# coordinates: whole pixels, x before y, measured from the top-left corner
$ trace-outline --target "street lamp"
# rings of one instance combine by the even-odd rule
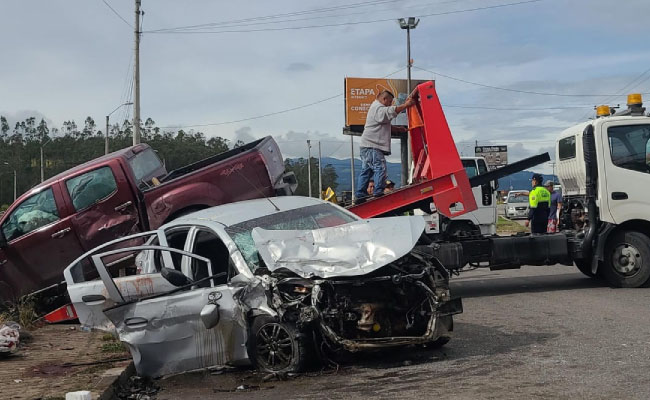
[[[124,106],[131,105],[134,103],[132,102],[127,102],[118,106],[106,116],[106,124],[105,145],[105,154],[109,154],[109,121],[110,115],[111,115],[120,108]]]
[[[51,139],[48,138],[48,140],[40,145],[40,172],[41,184],[44,180],[44,155],[43,150],[44,146],[51,142]]]
[[[398,21],[400,28],[407,31],[407,92],[409,96],[412,90],[411,85],[411,70],[412,62],[410,52],[410,30],[416,28],[420,20],[414,17],[410,17],[406,18],[400,18]],[[410,151],[411,147],[411,139],[410,134],[406,134],[406,140],[402,139],[401,143],[402,175],[401,184],[405,186],[408,182],[408,175],[410,166],[412,162],[412,156]]]
[[[15,169],[13,169],[14,181],[13,189],[14,193],[13,199],[15,203],[17,196],[17,174]],[[3,165],[5,165],[9,166],[10,164],[7,162],[3,162]]]

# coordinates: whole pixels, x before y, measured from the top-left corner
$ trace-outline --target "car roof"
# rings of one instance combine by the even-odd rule
[[[314,198],[299,196],[284,196],[249,200],[226,204],[205,209],[180,217],[174,220],[174,224],[191,222],[193,220],[206,220],[219,223],[225,226],[231,226],[246,221],[275,213],[320,204],[330,204],[336,207],[333,203]],[[279,209],[279,211],[271,204],[271,200]]]

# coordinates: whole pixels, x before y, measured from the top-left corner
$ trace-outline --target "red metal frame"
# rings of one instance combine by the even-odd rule
[[[348,209],[363,218],[368,218],[383,214],[418,202],[430,197],[440,213],[451,218],[478,209],[476,204],[467,175],[463,167],[450,130],[436,92],[434,82],[430,81],[418,85],[419,102],[416,106],[423,122],[423,126],[410,128],[412,158],[416,160],[413,180],[413,184],[378,198],[370,199],[363,203],[352,206]]]

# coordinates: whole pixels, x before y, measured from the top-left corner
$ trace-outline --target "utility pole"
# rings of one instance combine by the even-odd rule
[[[354,136],[350,134],[351,144],[351,158],[350,162],[351,174],[351,198],[354,203],[355,200],[355,175],[354,160],[355,162],[354,155],[354,142],[353,140]]]
[[[41,144],[40,149],[40,181],[41,183],[44,182],[44,165],[43,144]]]
[[[318,147],[319,167],[319,172],[318,176],[319,188],[318,187],[319,193],[319,199],[323,199],[322,192],[323,194],[322,185],[322,168],[321,147],[321,143],[319,139],[318,143]]]
[[[312,193],[311,176],[311,149],[310,140],[307,140],[308,154],[308,189],[309,197],[312,197]]]
[[[407,32],[407,91],[409,96],[412,90],[411,85],[411,71],[412,63],[410,51],[410,30],[416,28],[420,20],[414,17],[410,17],[408,18],[400,18],[398,21],[401,29],[405,29]],[[405,134],[406,138],[401,138],[401,149],[402,175],[401,182],[402,186],[407,185],[409,176],[410,169],[412,162],[411,145],[411,137],[409,132]]]
[[[140,8],[141,4],[141,0],[135,0],[135,48],[134,90],[134,112],[133,123],[134,127],[133,136],[133,145],[139,144],[141,140],[140,135],[140,85],[139,62],[140,27],[140,17],[141,13]]]

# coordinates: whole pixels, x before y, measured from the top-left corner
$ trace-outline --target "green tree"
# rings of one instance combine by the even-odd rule
[[[296,159],[285,159],[285,168],[287,172],[293,171],[299,184],[295,195],[305,196],[309,196],[309,180],[308,175],[307,160],[303,158]],[[327,164],[323,168],[321,177],[323,186],[321,190],[323,191],[330,187],[336,191],[338,184],[338,176],[334,168],[331,164]],[[312,197],[318,197],[319,193],[318,186],[318,159],[313,157],[311,159],[311,177]]]

